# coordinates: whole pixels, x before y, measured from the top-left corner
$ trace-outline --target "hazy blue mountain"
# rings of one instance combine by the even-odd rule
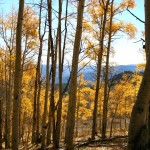
[[[126,71],[130,71],[135,72],[136,70],[136,65],[134,64],[130,64],[132,65],[121,65],[115,66],[115,68],[119,74],[120,73]]]
[[[80,67],[79,70],[81,69],[82,70],[78,73],[81,73],[81,71],[84,75],[84,79],[87,80],[94,81],[95,74],[96,70],[95,72],[95,66],[88,66],[82,69]],[[112,70],[116,70],[114,71],[118,74],[122,72],[128,71],[135,72],[136,70],[136,65],[134,64],[130,64],[132,65],[122,65],[114,66],[113,65]],[[67,67],[69,66],[64,66],[63,75],[63,83],[67,83],[68,79],[70,75],[70,68]],[[42,65],[42,76],[45,77],[46,75],[46,65]],[[58,80],[58,71],[57,69],[56,78],[56,83],[60,82]]]

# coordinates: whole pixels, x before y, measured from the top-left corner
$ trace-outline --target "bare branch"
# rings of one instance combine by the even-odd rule
[[[135,15],[127,8],[127,11],[138,20],[143,23],[145,24],[146,23]]]

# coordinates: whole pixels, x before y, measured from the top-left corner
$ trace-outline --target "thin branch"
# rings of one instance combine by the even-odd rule
[[[146,23],[135,15],[127,8],[127,11],[138,20],[143,23],[145,24]]]
[[[144,42],[146,41],[142,38],[139,40],[132,43],[137,43],[141,41]]]

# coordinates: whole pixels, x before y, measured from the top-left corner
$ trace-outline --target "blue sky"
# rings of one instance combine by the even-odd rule
[[[111,60],[116,62],[118,64],[135,64],[144,62],[144,59],[142,53],[141,55],[142,47],[142,42],[134,43],[135,42],[140,40],[141,37],[142,39],[141,32],[144,31],[144,24],[139,21],[128,12],[126,10],[120,17],[124,20],[128,22],[129,22],[133,23],[136,27],[138,31],[137,36],[136,34],[136,39],[131,40],[126,38],[122,38],[122,39],[116,41],[114,45],[115,45],[114,47],[116,52],[115,57],[112,59]],[[136,4],[136,8],[130,11],[132,12],[142,20],[144,21],[144,1],[142,0],[135,0]]]
[[[14,6],[17,8],[18,8],[19,0],[1,0],[2,2],[1,1],[1,6],[0,6],[2,9],[2,11],[6,11],[9,12],[9,10],[13,7],[11,6],[15,7]]]
[[[119,15],[119,18],[127,22],[129,22],[133,23],[136,27],[138,31],[137,36],[136,34],[136,39],[130,40],[132,39],[128,39],[125,37],[118,40],[114,43],[115,53],[116,51],[114,58],[110,59],[115,62],[120,65],[131,64],[136,64],[145,62],[145,59],[143,58],[143,54],[141,54],[141,51],[143,51],[142,46],[142,42],[135,43],[135,42],[140,40],[142,33],[144,30],[144,24],[142,23],[134,17],[127,11],[124,11],[120,17]],[[142,20],[144,21],[144,1],[142,0],[135,0],[136,4],[136,7],[132,10],[130,11]]]
[[[144,31],[144,24],[140,22],[130,14],[126,11],[120,16],[118,17],[128,22],[134,23],[137,28],[138,32],[136,39],[130,40],[125,37],[114,42],[114,48],[116,52],[115,56],[110,60],[115,62],[118,64],[134,64],[141,63],[144,61],[143,56],[140,52],[142,49],[142,42],[137,43],[133,43],[135,42],[139,40],[140,40],[141,36],[141,32]],[[18,8],[18,6],[19,0],[1,0],[2,2],[2,4],[0,4],[0,7],[3,12],[9,12],[9,11],[12,7]],[[132,10],[131,11],[137,16],[144,21],[144,1],[142,0],[135,0],[136,4],[136,8]],[[26,0],[26,2],[32,2],[32,0]]]

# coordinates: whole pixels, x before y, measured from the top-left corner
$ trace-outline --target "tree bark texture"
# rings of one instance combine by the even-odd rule
[[[14,93],[13,106],[13,110],[12,127],[12,150],[18,150],[19,148],[19,112],[20,100],[19,100],[21,92],[20,84],[22,79],[21,78],[21,50],[22,28],[23,19],[24,5],[24,0],[20,0],[19,3],[19,7],[18,16],[17,25],[16,42],[16,53],[15,66],[14,83]]]
[[[145,70],[141,84],[138,92],[137,99],[134,106],[132,111],[131,118],[129,126],[128,141],[128,150],[144,150],[149,149],[149,145],[150,146],[148,142],[149,140],[148,128],[150,128],[146,125],[148,125],[148,112],[150,96],[150,56],[149,58],[150,50],[150,9],[149,10],[150,6],[149,0],[145,0],[145,36],[146,54],[146,61],[147,59]]]
[[[82,26],[83,16],[84,6],[85,0],[80,0],[79,2],[78,9],[77,24],[77,28],[75,38],[73,54],[72,66],[71,77],[70,87],[69,94],[69,102],[68,106],[67,119],[66,128],[65,137],[66,149],[69,150],[73,150],[73,140],[74,134],[75,118],[76,106],[76,102],[77,84],[77,79],[78,63],[80,48],[80,44],[82,33]]]

